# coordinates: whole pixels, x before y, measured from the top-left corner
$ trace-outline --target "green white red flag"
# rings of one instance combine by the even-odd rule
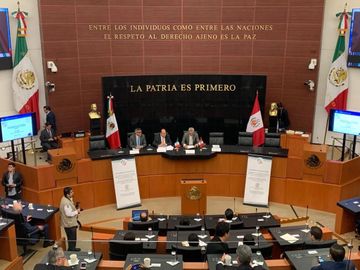
[[[37,77],[29,55],[26,39],[27,26],[25,20],[29,13],[21,11],[19,7],[17,11],[11,14],[18,20],[16,45],[12,81],[13,94],[14,108],[20,113],[26,113],[35,112],[38,131],[40,127],[39,102],[39,87]]]
[[[115,114],[113,108],[113,97],[110,93],[110,96],[108,96],[108,117],[106,123],[106,137],[110,148],[113,149],[121,148],[120,134],[119,131]]]
[[[345,110],[347,106],[348,86],[348,74],[346,57],[345,44],[345,34],[348,28],[348,21],[350,13],[346,12],[346,7],[343,12],[339,13],[336,15],[340,20],[338,27],[339,34],[335,50],[333,57],[331,66],[327,78],[327,85],[325,99],[325,110],[329,113],[331,109]]]

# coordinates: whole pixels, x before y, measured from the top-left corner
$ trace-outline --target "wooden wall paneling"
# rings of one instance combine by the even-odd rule
[[[291,179],[286,181],[286,190],[285,194],[286,198],[286,203],[300,206],[304,207],[308,206],[310,208],[316,209],[324,211],[335,212],[337,208],[336,203],[340,199],[341,189],[339,186],[328,184],[312,182],[308,181]]]
[[[302,179],[303,177],[303,159],[298,157],[288,157],[287,162],[286,174],[287,178]]]
[[[111,161],[110,159],[106,159],[104,160],[97,160],[92,162],[92,174],[94,178],[94,181],[111,179],[113,178],[112,173]]]
[[[114,183],[112,179],[107,179],[109,180],[101,181],[97,181],[92,183],[93,194],[94,198],[94,205],[99,206],[116,203],[114,187]]]
[[[15,260],[18,255],[17,251],[16,236],[15,228],[15,224],[11,224],[7,229],[1,231],[0,236],[0,244],[1,242],[0,249],[0,259],[4,260],[11,261]]]
[[[340,184],[343,184],[349,181],[351,181],[355,179],[359,179],[360,177],[360,157],[357,157],[351,160],[343,162],[343,166],[341,180]]]
[[[60,179],[56,180],[56,187],[64,187],[76,185],[78,182],[77,177],[70,177],[72,178],[68,178]]]
[[[324,182],[327,183],[336,184],[340,184],[342,174],[342,170],[343,166],[342,162],[338,161],[327,160],[325,163]]]
[[[172,175],[159,175],[157,176],[152,176],[147,178],[148,183],[149,187],[149,198],[158,197],[169,197],[176,196],[176,182],[175,184],[176,178]]]
[[[207,192],[208,196],[219,196],[219,194],[230,194],[230,187],[231,189],[230,183],[230,179],[229,174],[209,174],[203,176],[204,180],[208,181],[207,182]]]
[[[239,175],[235,174],[231,174],[228,176],[229,182],[229,196],[234,197],[244,197],[245,178],[245,175],[243,174]]]
[[[91,159],[82,159],[77,162],[77,167],[78,183],[82,183],[95,181],[94,180],[94,176],[92,168],[93,162],[92,163]]]
[[[270,181],[269,198],[269,202],[274,202],[276,201],[278,203],[286,203],[286,191],[287,193],[286,186],[287,181],[285,178],[271,177]]]
[[[288,155],[290,156],[301,157],[302,159],[303,155],[303,150],[304,144],[308,143],[309,139],[310,138],[303,137],[299,135],[288,135],[287,133],[286,138],[286,146],[285,148],[289,149],[289,151]]]
[[[284,178],[286,177],[287,167],[287,158],[280,158],[274,157],[272,160],[271,177],[277,177]]]
[[[54,165],[40,165],[42,166],[38,166],[34,169],[36,170],[35,178],[31,180],[35,183],[38,183],[38,186],[36,190],[44,190],[57,187],[56,186],[56,184],[53,172],[54,168]]]

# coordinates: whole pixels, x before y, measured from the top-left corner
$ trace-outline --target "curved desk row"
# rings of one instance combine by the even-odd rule
[[[360,157],[344,162],[326,160],[326,146],[309,144],[304,138],[297,136],[282,136],[281,146],[289,151],[279,148],[277,157],[272,150],[267,153],[273,156],[269,197],[269,201],[306,207],[336,213],[337,217],[335,231],[339,233],[353,230],[353,220],[349,219],[343,209],[336,206],[337,201],[357,196],[360,184]],[[76,196],[76,200],[81,202],[84,209],[115,203],[115,196],[110,156],[97,160],[85,158],[85,146],[86,138],[79,139],[67,139],[62,143],[63,148],[52,150],[51,154],[53,158],[52,164],[34,167],[20,164],[16,167],[24,176],[23,197],[29,201],[58,206],[63,193],[63,186],[73,186]],[[247,164],[247,153],[238,146],[222,146],[222,151],[207,159],[187,159],[187,155],[177,153],[173,155],[182,155],[181,159],[170,159],[152,149],[149,153],[135,156],[140,193],[142,199],[150,198],[180,196],[180,179],[201,178],[207,180],[207,195],[215,196],[243,197]],[[0,171],[6,171],[8,160],[0,159]],[[252,152],[257,151],[269,150],[269,148],[251,148]],[[210,149],[200,151],[203,155]]]

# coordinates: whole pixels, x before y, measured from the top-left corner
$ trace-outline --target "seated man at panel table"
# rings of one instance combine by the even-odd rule
[[[337,244],[333,244],[330,248],[330,256],[332,260],[333,261],[326,261],[322,262],[317,266],[312,267],[311,270],[355,270],[356,268],[352,261],[344,260],[345,256],[345,248]]]
[[[54,149],[58,148],[58,144],[57,139],[55,132],[50,123],[45,123],[45,129],[41,131],[40,137],[41,145],[44,151],[48,151],[50,149]]]
[[[310,229],[310,236],[312,241],[321,241],[322,239],[323,232],[322,232],[321,228],[320,228],[317,226],[312,226]]]
[[[144,148],[147,144],[145,136],[142,132],[141,128],[136,128],[134,132],[129,138],[129,144],[130,148],[135,149],[139,149]]]
[[[172,142],[170,137],[166,130],[164,128],[162,129],[161,129],[160,133],[155,134],[153,144],[153,146],[158,147],[165,147],[169,145],[172,145]]]
[[[229,248],[227,243],[226,242],[229,238],[229,234],[230,228],[229,224],[224,222],[218,222],[215,229],[215,234],[214,236],[208,244],[207,247],[206,253],[209,254],[220,254],[227,253],[229,252]]]
[[[50,246],[54,244],[54,241],[49,239],[49,237],[48,224],[38,225],[31,224],[32,216],[28,215],[29,216],[23,216],[22,211],[23,208],[21,203],[17,202],[15,203],[14,201],[13,206],[13,210],[20,215],[22,222],[23,225],[26,230],[27,233],[35,232],[34,231],[39,229],[41,234],[44,236],[44,240],[43,245],[44,248]]]
[[[184,133],[182,140],[182,144],[184,148],[188,148],[197,147],[199,142],[199,137],[197,133],[194,129],[193,127],[189,127],[188,131]]]

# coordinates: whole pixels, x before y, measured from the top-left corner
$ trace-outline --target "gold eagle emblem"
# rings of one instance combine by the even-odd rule
[[[333,68],[332,68],[329,74],[329,78],[330,83],[337,87],[344,85],[345,81],[347,78],[347,71],[342,67],[335,67]]]
[[[16,81],[19,86],[24,89],[29,90],[33,88],[35,84],[35,75],[33,71],[29,70],[23,70],[19,71],[16,77]]]
[[[199,200],[201,197],[201,192],[199,188],[195,186],[192,186],[189,190],[186,195],[188,199],[193,200]]]

